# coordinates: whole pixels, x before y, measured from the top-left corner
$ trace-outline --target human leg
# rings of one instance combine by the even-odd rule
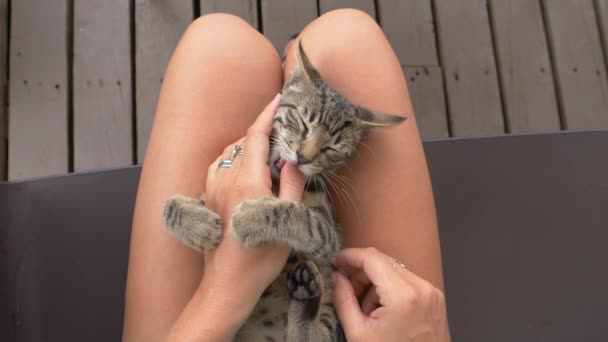
[[[177,47],[169,64],[163,83],[150,140],[145,158],[137,196],[132,232],[127,285],[124,335],[126,340],[149,341],[162,340],[198,286],[203,272],[202,256],[166,234],[162,221],[162,209],[165,200],[176,193],[196,197],[204,191],[207,168],[228,144],[244,135],[248,126],[281,88],[281,71],[280,57],[266,39],[242,20],[230,15],[217,14],[200,17],[188,28]]]
[[[439,288],[443,288],[439,243],[433,196],[424,154],[405,80],[399,63],[388,41],[375,21],[363,12],[345,9],[329,12],[310,23],[299,35],[307,54],[325,81],[353,102],[371,109],[407,116],[408,120],[397,127],[375,133],[370,136],[359,149],[360,153],[342,172],[352,183],[354,190],[347,186],[343,187],[353,199],[354,206],[346,195],[334,192],[333,196],[338,222],[343,227],[345,247],[373,246],[407,264],[410,269]],[[285,80],[296,64],[295,57],[296,44],[292,44],[287,55],[284,74]]]

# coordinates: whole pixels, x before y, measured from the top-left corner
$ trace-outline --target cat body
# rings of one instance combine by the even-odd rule
[[[296,53],[298,64],[285,86],[273,123],[269,160],[275,196],[278,194],[278,181],[282,165],[289,163],[295,164],[308,179],[300,202],[283,201],[275,197],[247,201],[238,205],[233,211],[231,233],[246,246],[253,247],[273,242],[284,242],[291,248],[291,254],[281,274],[264,292],[250,317],[236,335],[236,341],[338,341],[345,340],[332,303],[331,263],[341,247],[340,233],[335,220],[324,176],[354,156],[359,141],[375,127],[391,126],[402,122],[405,118],[372,111],[353,104],[325,83],[306,55],[300,42]],[[163,212],[165,225],[174,236],[189,246],[199,251],[214,249],[221,240],[222,228],[219,216],[205,207],[203,201],[177,195],[167,201]]]

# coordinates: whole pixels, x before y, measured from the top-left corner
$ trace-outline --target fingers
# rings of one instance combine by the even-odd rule
[[[336,257],[335,263],[338,268],[347,267],[358,269],[362,269],[372,283],[378,286],[388,284],[397,280],[400,276],[393,270],[388,268],[388,267],[392,268],[392,260],[387,256],[378,251],[374,248],[349,248],[341,251]]]
[[[280,176],[280,185],[279,198],[283,200],[294,201],[300,201],[301,199],[304,188],[304,176],[297,168],[297,167],[287,162],[283,168],[282,168]]]
[[[358,269],[351,273],[348,277],[352,285],[355,292],[356,298],[360,298],[363,293],[370,288],[373,284],[369,278],[362,269]]]
[[[371,312],[380,307],[380,298],[376,290],[376,286],[371,286],[361,301],[361,310],[363,314],[369,316]]]
[[[377,299],[383,299],[392,305],[400,305],[406,295],[428,295],[434,293],[436,289],[427,281],[419,277],[408,269],[400,266],[393,266],[394,259],[380,252],[373,248],[351,248],[342,250],[337,256],[335,263],[338,268],[347,267],[351,267],[357,269],[351,276],[352,287],[361,295],[362,289],[366,289],[372,287],[376,291],[373,297],[367,299],[370,301],[365,308],[364,312],[366,312],[377,302]],[[396,292],[395,288],[402,288]]]
[[[244,144],[246,149],[243,162],[248,171],[258,168],[262,165],[267,164],[269,151],[269,138],[272,127],[272,122],[280,100],[280,94],[277,95],[267,106],[248,130]]]
[[[346,332],[353,332],[363,326],[363,324],[365,317],[361,311],[356,297],[355,296],[353,288],[347,278],[339,272],[333,272],[333,274],[335,285],[333,293],[333,301],[338,317]]]
[[[278,106],[281,96],[279,92],[275,97],[265,108],[252,125],[249,130],[252,131],[259,131],[264,134],[270,135],[272,123],[273,118]]]

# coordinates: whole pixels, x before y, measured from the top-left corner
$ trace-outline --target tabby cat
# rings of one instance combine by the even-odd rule
[[[266,289],[249,319],[236,336],[236,341],[344,341],[344,335],[336,316],[332,302],[331,263],[342,245],[326,186],[322,179],[324,173],[335,169],[355,154],[358,143],[372,128],[391,126],[402,122],[406,118],[372,111],[353,104],[325,83],[306,55],[301,43],[297,44],[297,66],[283,89],[283,94],[273,122],[269,163],[273,180],[273,190],[277,193],[280,171],[285,162],[295,164],[308,179],[305,192],[300,203],[284,201],[274,198],[245,201],[236,207],[233,214],[231,231],[245,246],[254,247],[274,241],[284,242],[292,248],[291,256],[279,277]],[[167,201],[163,214],[166,227],[179,240],[199,251],[215,248],[221,239],[222,228],[219,216],[205,207],[203,201],[176,195]]]

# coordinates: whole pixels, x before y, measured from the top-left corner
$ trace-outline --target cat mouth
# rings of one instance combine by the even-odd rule
[[[283,167],[286,163],[286,161],[284,159],[280,158],[275,161],[274,166],[277,171],[278,171],[279,175]]]
[[[271,169],[273,176],[277,178],[280,177],[280,174],[283,167],[286,163],[286,160],[282,159],[280,156],[269,165],[271,165]]]

